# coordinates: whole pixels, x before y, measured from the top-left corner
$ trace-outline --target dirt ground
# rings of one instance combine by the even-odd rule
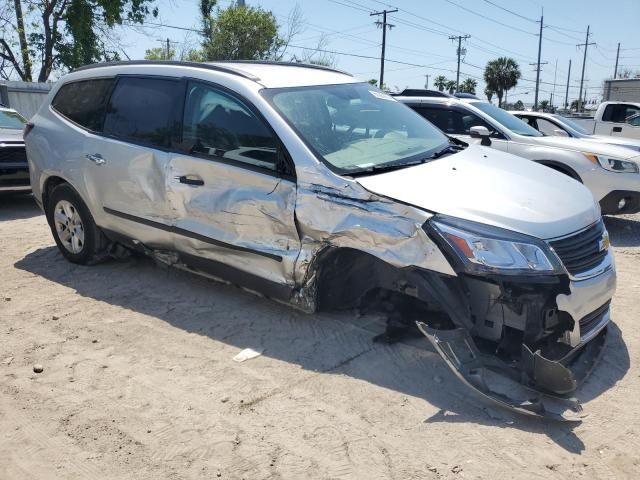
[[[640,478],[640,330],[637,325],[640,308],[640,215],[606,219],[616,252],[619,281],[606,353],[594,376],[578,391],[590,416],[575,426],[516,416],[481,403],[452,375],[424,338],[389,346],[371,343],[372,336],[382,330],[380,319],[344,314],[304,315],[268,300],[176,270],[163,269],[146,259],[114,261],[92,267],[73,266],[59,255],[45,221],[29,196],[0,199],[0,479],[27,479],[317,479],[558,478]],[[264,352],[261,356],[239,364],[231,359],[245,347]],[[42,364],[44,371],[36,375],[33,365]]]

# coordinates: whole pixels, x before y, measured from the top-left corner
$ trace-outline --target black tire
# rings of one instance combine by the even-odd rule
[[[73,263],[85,265],[94,264],[107,258],[108,240],[97,226],[86,205],[79,195],[69,184],[64,183],[55,187],[49,196],[46,208],[46,215],[55,241],[63,256]],[[79,224],[76,220],[71,229],[68,222],[65,224],[57,220],[64,217],[56,217],[56,208],[62,209],[64,205],[73,213],[73,219],[79,218]],[[66,231],[70,236],[63,240],[61,236]],[[60,228],[63,233],[58,233]],[[82,241],[79,240],[82,235]]]

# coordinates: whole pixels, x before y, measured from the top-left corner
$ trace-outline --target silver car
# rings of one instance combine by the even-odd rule
[[[556,136],[582,139],[601,143],[629,148],[640,153],[640,140],[629,138],[607,135],[598,135],[590,133],[581,125],[576,121],[561,115],[542,112],[514,111],[508,112],[524,121],[537,130],[547,136]],[[632,124],[637,116],[629,118],[629,122]]]
[[[397,99],[411,107],[448,134],[468,142],[480,142],[502,151],[511,153],[548,166],[573,178],[588,187],[600,204],[603,214],[624,214],[640,212],[640,154],[630,149],[585,139],[546,136],[506,111],[490,103],[476,99],[447,97],[443,98],[420,96],[398,96]]]
[[[582,417],[580,403],[571,395],[597,359],[605,338],[616,281],[614,261],[597,202],[582,184],[540,165],[493,149],[456,144],[420,116],[385,93],[342,72],[310,65],[245,62],[202,64],[163,62],[135,62],[84,67],[60,79],[35,117],[26,143],[34,195],[44,210],[60,252],[73,263],[90,264],[127,250],[136,250],[175,267],[227,281],[307,311],[354,308],[385,313],[389,328],[378,340],[393,342],[417,326],[460,378],[491,400],[528,414],[571,420]]]

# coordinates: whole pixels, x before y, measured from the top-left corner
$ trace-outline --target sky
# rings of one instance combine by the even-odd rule
[[[508,93],[508,102],[521,100],[526,104],[533,104],[535,88],[535,63],[537,59],[540,15],[544,14],[541,61],[547,63],[542,65],[539,100],[554,98],[554,105],[564,104],[569,64],[572,60],[569,84],[569,102],[578,96],[584,49],[576,45],[585,42],[587,24],[590,28],[589,44],[585,69],[585,100],[598,101],[601,97],[603,80],[613,76],[617,44],[621,43],[619,68],[640,71],[640,39],[637,34],[640,17],[640,0],[313,0],[246,0],[246,4],[273,12],[283,33],[287,28],[290,12],[298,4],[304,20],[303,31],[293,39],[286,56],[300,55],[304,47],[317,49],[320,38],[325,38],[322,48],[332,51],[336,67],[365,80],[379,77],[382,30],[375,25],[376,18],[369,13],[397,8],[398,12],[389,14],[387,21],[395,26],[387,32],[385,83],[390,89],[424,88],[427,74],[432,88],[434,76],[443,75],[455,81],[457,64],[457,40],[450,40],[449,36],[470,35],[462,44],[466,51],[461,64],[460,82],[469,77],[478,80],[480,95],[484,88],[482,73],[487,62],[500,56],[510,56],[518,62],[523,75],[516,88]],[[140,28],[121,28],[117,32],[126,53],[131,59],[143,58],[146,49],[159,47],[163,39],[169,38],[179,50],[184,45],[198,47],[198,34],[177,28],[198,29],[200,25],[198,0],[158,0],[159,17],[152,22],[166,26],[150,25]],[[233,0],[220,0],[219,7],[226,8]]]

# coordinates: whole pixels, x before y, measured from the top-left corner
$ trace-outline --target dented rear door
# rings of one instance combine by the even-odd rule
[[[172,229],[174,222],[173,213],[166,196],[166,170],[169,160],[170,132],[176,109],[180,104],[179,81],[172,78],[123,76],[118,78],[106,109],[103,130],[100,135],[87,134],[84,143],[83,152],[87,166],[84,170],[87,188],[91,190],[102,210],[99,214],[101,227],[140,241],[152,248],[171,248],[173,244]]]
[[[189,81],[186,86],[184,111],[180,129],[180,152],[171,156],[167,171],[167,194],[176,223],[175,248],[197,268],[216,271],[216,266],[220,264],[281,286],[293,286],[293,266],[301,248],[294,217],[296,197],[295,180],[286,168],[285,152],[274,133],[256,110],[233,92],[218,86],[198,81]]]

